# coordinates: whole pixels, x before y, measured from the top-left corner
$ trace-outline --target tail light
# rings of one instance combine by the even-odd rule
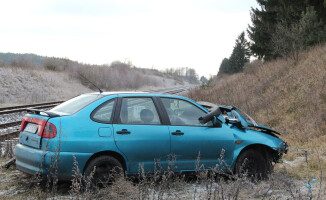
[[[42,137],[43,135],[43,138],[54,138],[56,136],[57,132],[55,125],[51,124],[53,123],[47,122],[44,129],[43,133]]]
[[[27,123],[31,122],[32,123],[38,124],[38,136],[40,136],[44,138],[53,138],[56,136],[57,132],[56,126],[51,123],[44,120],[35,118],[27,117],[23,117],[21,125],[20,131],[23,131],[27,124]]]
[[[23,131],[28,121],[29,122],[30,121],[30,117],[23,117],[22,120],[20,131]]]

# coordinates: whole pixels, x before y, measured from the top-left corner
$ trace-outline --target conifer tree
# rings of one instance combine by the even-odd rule
[[[236,40],[236,43],[233,50],[231,55],[229,59],[229,70],[227,70],[231,73],[236,73],[242,71],[245,64],[246,63],[248,62],[250,57],[250,53],[247,40],[245,38],[245,34],[243,31],[238,37]]]

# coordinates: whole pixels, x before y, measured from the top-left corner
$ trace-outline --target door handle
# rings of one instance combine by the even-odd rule
[[[123,130],[119,131],[115,132],[118,134],[130,134],[131,132],[126,129],[122,129]]]
[[[172,135],[184,135],[184,133],[179,130],[174,131],[176,132],[172,132]]]

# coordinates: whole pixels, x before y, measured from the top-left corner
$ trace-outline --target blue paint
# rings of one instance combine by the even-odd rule
[[[281,139],[258,131],[250,130],[244,117],[236,113],[244,126],[240,128],[226,122],[222,115],[214,119],[221,121],[222,127],[214,127],[211,122],[210,125],[170,125],[168,120],[163,120],[165,107],[157,101],[154,107],[160,118],[161,125],[151,119],[151,110],[147,124],[100,123],[91,119],[91,114],[96,108],[104,103],[113,99],[133,97],[148,98],[156,97],[177,99],[185,101],[199,109],[204,114],[209,111],[197,103],[187,98],[178,96],[146,93],[102,93],[99,98],[73,114],[66,114],[59,117],[51,118],[42,115],[28,114],[26,116],[45,120],[55,125],[57,132],[56,138],[47,139],[24,131],[20,133],[20,140],[15,149],[17,169],[30,174],[34,174],[40,171],[43,175],[49,173],[51,161],[58,161],[58,174],[61,179],[70,178],[73,173],[74,156],[82,173],[87,164],[93,156],[99,153],[106,153],[112,155],[119,155],[125,164],[127,174],[134,174],[138,173],[140,165],[144,167],[145,172],[153,172],[155,168],[155,163],[159,162],[161,169],[165,170],[169,168],[178,172],[198,170],[198,164],[207,170],[217,167],[221,169],[233,169],[237,158],[243,149],[251,145],[259,145],[267,147],[274,151],[284,151],[286,147]],[[137,118],[137,112],[149,108],[144,105],[137,105],[136,114],[127,113],[128,117]],[[26,142],[26,137],[33,138],[35,143]],[[183,115],[175,110],[175,114],[181,117]],[[243,141],[239,144],[235,144],[239,140]],[[196,163],[198,155],[201,159]],[[191,117],[191,113],[186,115]]]

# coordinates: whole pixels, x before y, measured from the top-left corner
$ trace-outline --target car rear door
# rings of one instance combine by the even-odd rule
[[[145,172],[153,172],[155,168],[156,163],[156,167],[166,169],[167,165],[167,157],[170,152],[170,136],[168,127],[162,123],[162,118],[157,108],[157,104],[152,97],[144,96],[135,96],[121,95],[118,101],[113,128],[115,141],[118,148],[128,159],[129,173],[138,173],[141,165],[144,168]]]
[[[232,132],[227,126],[223,125],[220,127],[213,127],[212,121],[204,125],[200,124],[198,118],[206,114],[206,111],[203,110],[187,100],[175,98],[160,98],[163,106],[170,121],[169,129],[171,137],[171,153],[175,155],[177,168],[181,171],[189,171],[196,170],[196,168],[201,167],[201,169],[210,169],[215,167],[220,164],[220,168],[224,168],[228,165],[230,165],[233,157],[234,141],[234,137]]]

